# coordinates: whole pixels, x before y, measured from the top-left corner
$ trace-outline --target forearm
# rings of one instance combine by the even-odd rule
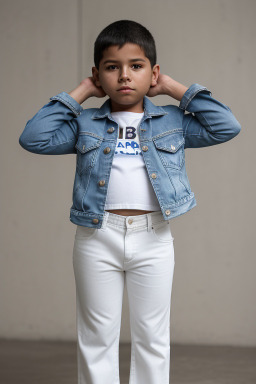
[[[53,101],[58,101],[58,103],[48,103],[35,114],[33,118],[28,121],[24,130],[19,139],[20,145],[25,149],[34,153],[47,154],[56,154],[75,153],[75,149],[74,146],[77,134],[77,121],[73,118],[79,116],[83,110],[81,104],[90,97],[99,95],[103,92],[97,89],[90,78],[86,78],[75,88],[68,93],[66,92],[62,92],[57,95],[50,98]]]
[[[75,99],[79,104],[81,104],[90,97],[91,97],[91,90],[85,85],[87,84],[80,83],[77,87],[68,93],[71,97]]]
[[[62,92],[57,95],[50,98],[51,101],[43,106],[27,123],[19,139],[19,142],[22,147],[27,150],[34,153],[55,155],[62,154],[75,153],[75,144],[78,130],[77,117],[82,113],[83,109],[81,105],[68,94],[66,92]]]
[[[165,93],[175,99],[181,101],[182,98],[185,92],[187,91],[188,87],[187,87],[173,79],[169,77],[169,78],[165,85],[166,88]]]
[[[196,148],[219,144],[228,141],[237,135],[241,131],[241,126],[228,106],[213,98],[210,91],[205,87],[194,82],[189,88],[180,103],[179,108],[190,113],[183,114],[183,122],[182,122],[185,140],[185,148],[191,147]]]

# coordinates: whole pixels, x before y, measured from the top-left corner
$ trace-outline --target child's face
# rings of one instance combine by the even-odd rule
[[[158,63],[152,68],[149,60],[145,55],[143,50],[137,44],[126,43],[122,48],[118,49],[118,46],[111,46],[103,52],[103,57],[100,62],[98,71],[96,67],[92,67],[92,73],[95,80],[96,86],[101,86],[105,92],[111,99],[111,108],[112,112],[117,111],[143,112],[143,98],[147,93],[151,85],[156,85],[160,69]],[[128,87],[131,89],[121,90],[121,87]]]

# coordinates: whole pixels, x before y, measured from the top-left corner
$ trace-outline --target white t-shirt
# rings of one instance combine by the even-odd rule
[[[111,115],[118,124],[119,128],[117,143],[111,170],[105,207],[105,210],[110,209],[133,209],[157,211],[161,209],[147,173],[145,163],[142,156],[137,129],[144,113],[139,113],[123,111],[121,112],[112,112]]]

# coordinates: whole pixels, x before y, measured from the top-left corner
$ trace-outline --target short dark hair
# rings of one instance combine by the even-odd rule
[[[103,51],[109,47],[114,45],[118,45],[120,49],[124,44],[129,43],[137,44],[144,51],[145,56],[149,59],[152,68],[156,63],[157,58],[156,49],[154,38],[147,28],[136,22],[131,20],[119,20],[110,24],[101,31],[96,40],[94,46],[94,62],[97,69],[99,69],[99,63],[103,56]]]

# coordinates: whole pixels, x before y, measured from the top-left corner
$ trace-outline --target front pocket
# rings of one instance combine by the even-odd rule
[[[92,239],[96,234],[98,230],[97,228],[86,227],[77,225],[75,236],[76,239],[87,240]]]
[[[162,162],[165,167],[170,167],[175,168],[180,170],[182,167],[185,159],[184,152],[184,148],[185,140],[183,136],[183,130],[179,130],[172,133],[169,132],[163,135],[153,138],[152,139],[155,145],[158,154]]]
[[[88,169],[93,167],[95,163],[99,150],[99,148],[103,140],[103,138],[92,136],[88,134],[83,134],[79,135],[78,140],[75,146],[78,151],[77,152],[77,170],[79,174],[85,173]]]
[[[165,221],[155,224],[151,225],[153,226],[152,231],[157,240],[163,242],[173,242],[174,239],[171,233],[169,222],[170,221]]]

